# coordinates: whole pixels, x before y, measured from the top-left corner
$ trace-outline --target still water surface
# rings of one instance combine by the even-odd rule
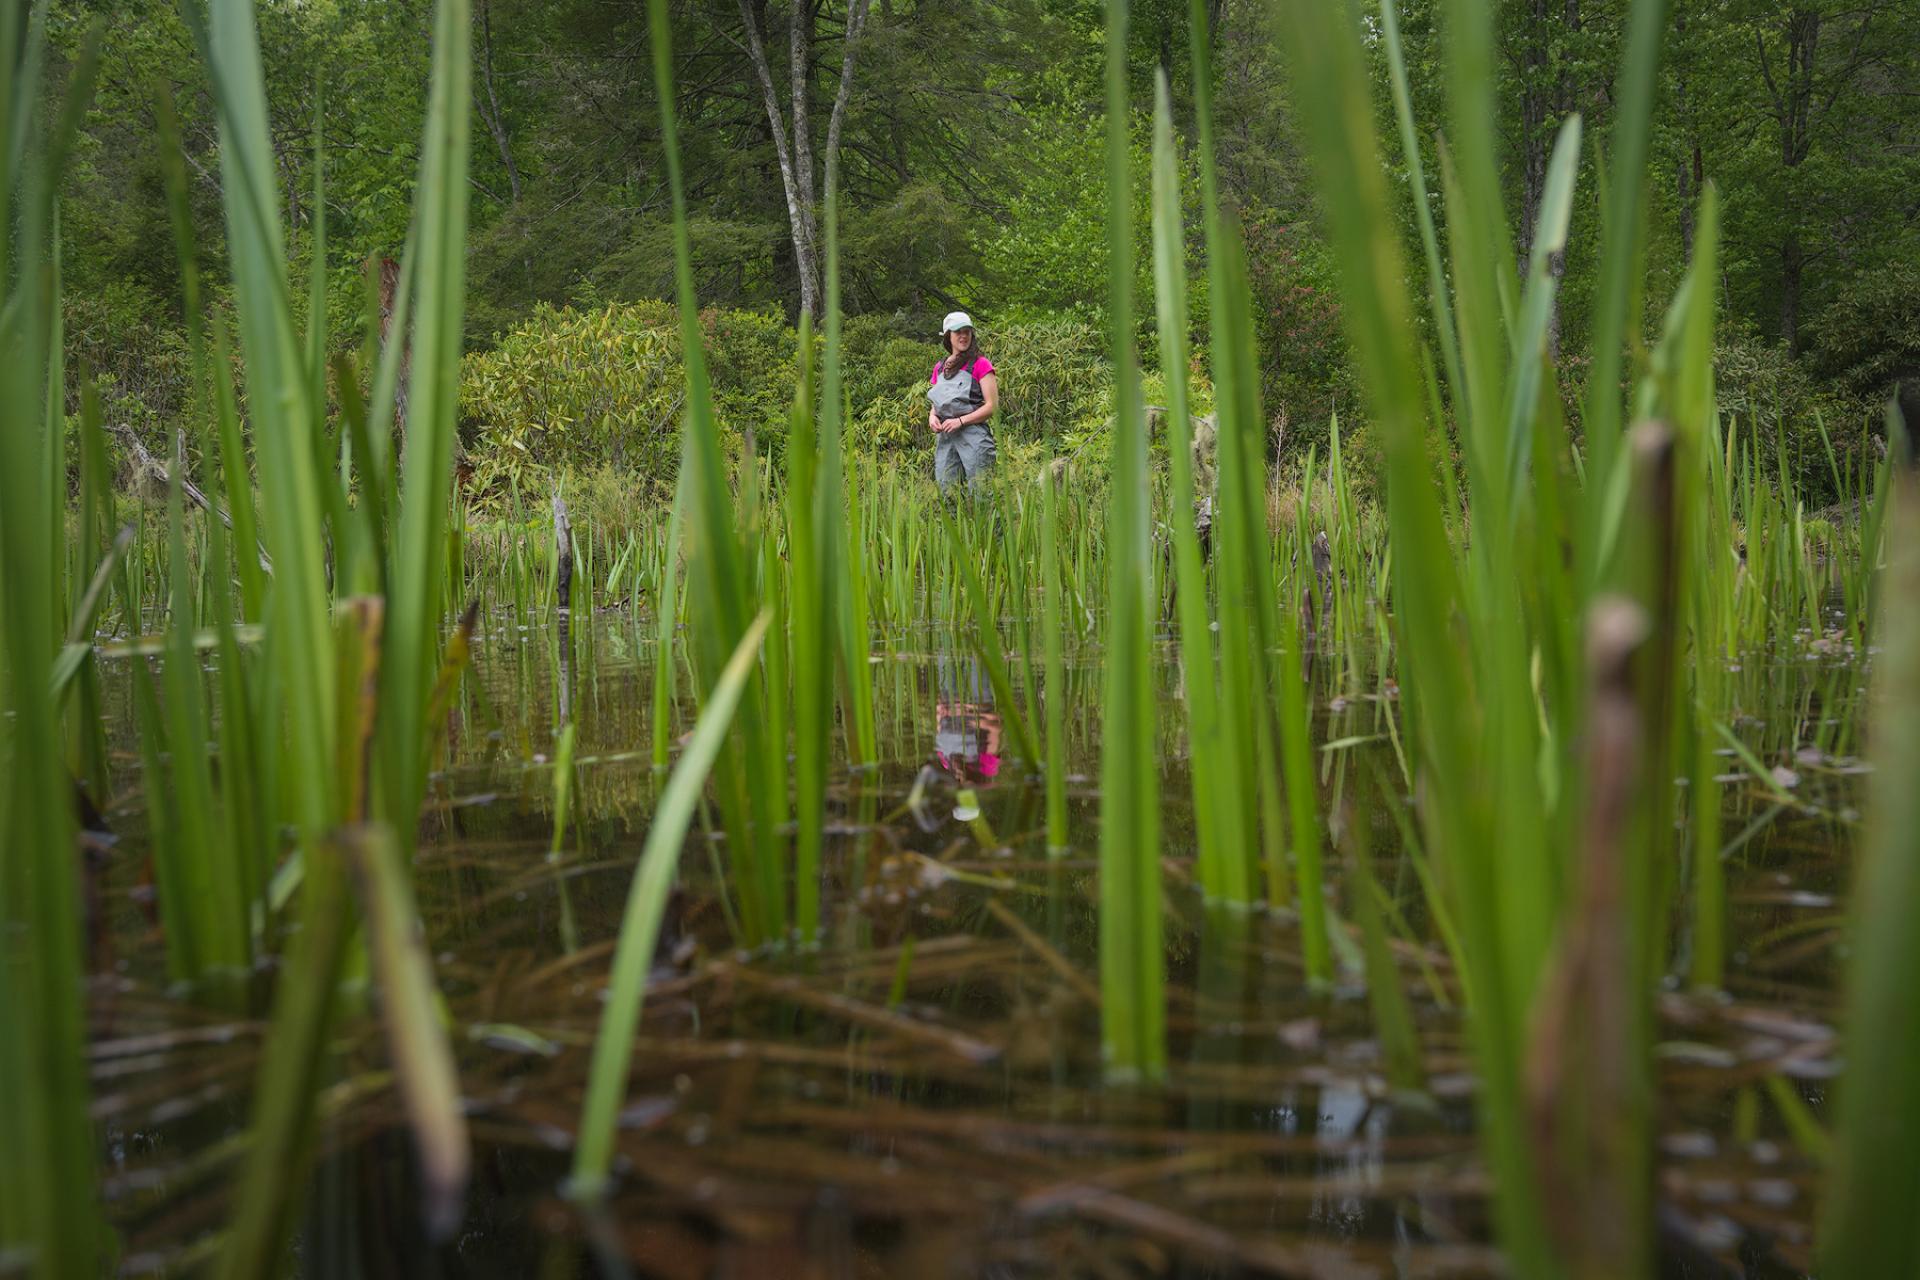
[[[1004,716],[965,640],[930,630],[882,637],[871,655],[882,761],[833,773],[822,945],[799,955],[734,951],[718,878],[725,838],[696,830],[666,922],[622,1122],[619,1190],[604,1221],[582,1222],[560,1197],[615,933],[661,779],[650,767],[653,625],[605,613],[574,623],[563,663],[557,628],[496,618],[484,628],[423,827],[416,886],[452,1029],[477,1152],[465,1223],[445,1246],[423,1239],[407,1138],[377,1025],[361,1010],[348,1015],[323,1105],[323,1150],[290,1266],[298,1276],[1477,1276],[1502,1274],[1490,1241],[1487,1180],[1473,1148],[1470,1071],[1457,988],[1390,812],[1351,804],[1361,773],[1398,779],[1392,687],[1340,688],[1325,661],[1315,681],[1323,811],[1370,824],[1376,876],[1396,904],[1396,959],[1418,1025],[1428,1089],[1418,1097],[1389,1090],[1352,947],[1331,994],[1308,993],[1289,912],[1209,910],[1191,885],[1192,826],[1173,664],[1161,664],[1171,1079],[1161,1088],[1112,1087],[1101,1076],[1095,979],[1099,653],[1082,647],[1066,682],[1073,791],[1071,849],[1048,856],[1041,785],[1014,755]],[[1836,929],[1862,778],[1853,757],[1861,673],[1851,656],[1799,644],[1738,663],[1735,731],[1773,775],[1760,780],[1730,750],[1723,792],[1732,946],[1726,995],[1662,997],[1660,1195],[1665,1275],[1799,1276],[1809,1266],[1814,1172],[1788,1124],[1796,1101],[1819,1116],[1835,1065]],[[109,1202],[128,1274],[180,1273],[218,1243],[265,1014],[207,1007],[168,989],[145,860],[137,757],[123,753],[92,988],[93,1072]],[[553,750],[564,717],[577,731],[575,812],[563,854],[551,856]],[[130,707],[131,660],[109,669],[109,705]],[[1674,914],[1675,972],[1689,945],[1684,906]]]

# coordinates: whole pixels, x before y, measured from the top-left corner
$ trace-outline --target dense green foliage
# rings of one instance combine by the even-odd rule
[[[465,360],[461,393],[466,493],[482,513],[504,512],[517,494],[530,500],[585,483],[664,503],[672,494],[685,393],[680,334],[671,307],[649,300],[583,309],[538,304],[526,320]],[[1035,444],[1104,465],[1107,431],[1114,412],[1110,363],[1095,325],[1069,314],[1054,313],[981,332],[983,351],[1018,353],[1003,364],[998,429],[1003,445]],[[701,312],[703,340],[712,371],[715,416],[731,454],[751,435],[760,453],[782,461],[797,373],[798,335],[771,312],[713,308]],[[884,315],[868,315],[846,326],[848,447],[909,460],[926,445],[925,389],[935,350]],[[1168,379],[1156,373],[1147,382],[1149,404],[1165,405]],[[1210,387],[1199,378],[1193,412],[1212,410]]]
[[[686,140],[691,261],[702,306],[713,307],[717,409],[727,427],[776,434],[793,354],[791,330],[734,314],[792,316],[817,290],[819,173],[840,187],[848,394],[855,433],[898,448],[919,444],[906,388],[930,362],[938,315],[959,305],[979,316],[1006,383],[1004,423],[1020,438],[1069,439],[1111,391],[1086,382],[1104,323],[1106,248],[1099,9],[1006,0],[961,9],[907,4],[801,7],[674,0],[676,100]],[[1920,259],[1920,106],[1906,89],[1920,70],[1920,1],[1678,0],[1673,8],[1644,181],[1648,277],[1636,301],[1648,337],[1691,252],[1699,191],[1716,183],[1724,205],[1720,387],[1728,412],[1805,425],[1818,413],[1849,439],[1893,380],[1920,372],[1914,311]],[[659,419],[671,374],[604,370],[589,384],[534,388],[515,382],[511,366],[586,337],[555,317],[669,296],[672,240],[642,8],[575,0],[481,0],[473,9],[475,148],[471,187],[469,350],[498,352],[472,372],[499,394],[468,398],[467,445],[484,480],[587,457],[639,470],[654,456],[627,434]],[[209,89],[173,3],[60,0],[51,11],[57,65],[72,57],[85,22],[105,17],[103,78],[66,185],[63,209],[73,366],[103,378],[107,417],[158,441],[186,406],[185,345],[153,123],[159,84],[179,101],[192,182],[190,218],[217,276],[226,250],[212,183],[218,154]],[[424,0],[260,5],[269,147],[298,288],[311,269],[311,125],[319,114],[332,156],[326,267],[335,342],[350,344],[368,258],[400,257],[416,164],[430,6]],[[1246,234],[1263,401],[1282,449],[1325,445],[1328,413],[1363,414],[1283,68],[1259,0],[1210,3],[1221,200]],[[1587,129],[1553,329],[1566,403],[1578,405],[1593,314],[1603,193],[1596,169],[1613,129],[1626,0],[1504,0],[1495,7],[1496,164],[1525,254],[1558,124],[1578,110]],[[1183,12],[1163,3],[1136,14],[1129,48],[1136,289],[1147,287],[1146,107],[1155,65],[1168,69],[1186,203],[1192,208],[1192,85]],[[1437,119],[1445,29],[1438,0],[1411,0],[1402,16],[1416,118]],[[1196,348],[1206,360],[1203,251],[1196,221],[1187,228]],[[1817,438],[1789,439],[1783,453],[1818,497]],[[790,51],[798,12],[808,120],[794,121]],[[1368,66],[1379,123],[1391,120],[1384,57],[1376,43]],[[642,308],[613,326],[644,347],[663,312]],[[1443,234],[1438,133],[1419,139]],[[836,149],[833,125],[851,15],[859,19]],[[784,192],[783,153],[811,203],[804,228]],[[555,439],[556,415],[593,422],[591,438]],[[1410,188],[1395,183],[1405,234],[1414,235]]]

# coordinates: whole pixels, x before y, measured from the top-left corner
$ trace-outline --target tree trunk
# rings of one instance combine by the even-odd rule
[[[761,90],[781,171],[798,281],[800,311],[817,319],[821,315],[819,203],[816,197],[810,92],[815,17],[811,0],[793,0],[790,39],[790,111],[782,109],[767,56],[759,17],[749,0],[739,0],[750,56]],[[824,143],[824,189],[828,196],[837,195],[843,130],[850,100],[859,42],[870,0],[848,0],[841,68]]]
[[[790,58],[790,86],[793,159],[798,183],[801,220],[795,229],[797,235],[804,236],[807,247],[807,259],[813,264],[813,278],[803,284],[803,293],[809,285],[816,302],[805,309],[815,318],[819,317],[818,300],[819,243],[810,102],[813,31],[813,0],[792,0],[789,50]]]
[[[1697,142],[1691,148],[1691,169],[1685,154],[1675,160],[1677,218],[1684,262],[1690,262],[1693,254],[1695,205],[1699,192],[1700,147]],[[1676,116],[1682,129],[1691,133],[1686,65],[1678,52],[1685,47],[1688,25],[1685,4],[1676,2],[1673,13],[1674,43],[1677,47],[1674,60],[1677,66],[1674,100]]]
[[[1549,58],[1548,35],[1548,0],[1528,0],[1526,37],[1522,56],[1522,84],[1520,110],[1521,194],[1517,242],[1518,272],[1525,279],[1543,196],[1550,148],[1549,106],[1545,82]]]
[[[738,0],[746,32],[749,55],[760,84],[773,138],[787,205],[800,295],[800,310],[808,315],[817,314],[817,270],[811,252],[812,241],[807,232],[807,220],[810,214],[805,207],[784,111],[781,107],[761,35],[759,20],[748,0]]]
[[[868,0],[849,0],[840,78],[829,122],[826,144],[824,190],[827,203],[833,204],[838,191],[839,161],[844,120],[850,98],[857,47],[868,10]]]
[[[1692,259],[1695,228],[1694,217],[1694,204],[1697,197],[1697,189],[1692,185],[1690,168],[1685,157],[1675,160],[1676,198],[1682,260],[1688,262]]]
[[[1822,19],[1819,11],[1797,7],[1787,15],[1784,30],[1786,61],[1782,74],[1776,79],[1767,51],[1765,35],[1755,32],[1761,69],[1772,102],[1786,193],[1779,220],[1780,306],[1780,335],[1792,355],[1800,354],[1799,320],[1806,253],[1799,232],[1800,207],[1793,188],[1793,173],[1807,158],[1811,151],[1816,57]]]
[[[1781,336],[1791,355],[1798,356],[1801,350],[1799,328],[1801,296],[1805,262],[1804,252],[1797,232],[1789,228],[1784,234],[1780,250],[1781,276],[1781,297],[1780,318]]]
[[[482,34],[480,63],[482,85],[486,91],[484,101],[475,92],[475,105],[495,144],[509,181],[511,203],[517,205],[521,199],[522,185],[511,147],[511,138],[501,111],[495,87],[489,1],[481,0],[479,7]]]

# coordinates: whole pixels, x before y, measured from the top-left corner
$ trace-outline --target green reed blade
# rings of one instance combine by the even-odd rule
[[[57,620],[66,616],[72,608],[67,520],[65,504],[68,476],[66,444],[67,428],[64,411],[67,382],[63,307],[52,307],[46,346],[46,375],[43,381],[44,410],[43,483],[48,495],[57,495],[44,506],[48,522],[43,534],[50,564],[51,615]],[[61,242],[59,231],[59,210],[57,204],[52,208],[46,282],[53,298],[62,297]]]
[[[471,660],[471,644],[479,616],[478,604],[469,604],[454,624],[440,657],[436,679],[426,704],[422,749],[430,771],[440,766],[446,740],[446,730],[456,694]]]
[[[1462,442],[1471,458],[1482,458],[1485,468],[1478,482],[1492,487],[1495,435],[1506,400],[1505,376],[1515,259],[1509,226],[1502,207],[1494,131],[1492,29],[1488,0],[1448,0],[1442,9],[1446,51],[1444,66],[1449,125],[1440,153],[1447,214],[1447,239],[1453,262],[1452,277],[1465,392],[1461,407]],[[1474,489],[1476,520],[1496,514],[1505,494]]]
[[[798,329],[800,375],[791,412],[788,448],[789,485],[786,497],[787,537],[792,585],[790,608],[794,719],[793,768],[797,827],[795,853],[795,926],[804,945],[810,943],[819,931],[820,867],[824,839],[826,783],[831,736],[836,581],[830,561],[835,546],[825,535],[823,510],[839,505],[840,496],[819,489],[821,434],[817,417],[813,373],[815,350],[810,316],[802,313]],[[778,694],[785,684],[769,671],[769,686]],[[837,436],[837,422],[824,434]],[[777,570],[778,557],[769,556]]]
[[[1188,37],[1193,66],[1194,116],[1206,243],[1212,367],[1216,387],[1217,499],[1213,541],[1216,549],[1220,674],[1217,807],[1235,810],[1221,825],[1220,845],[1229,855],[1250,860],[1256,835],[1265,849],[1270,903],[1283,904],[1288,895],[1278,770],[1260,768],[1262,758],[1276,758],[1266,685],[1274,580],[1266,540],[1263,492],[1264,424],[1259,420],[1257,379],[1244,251],[1221,206],[1214,157],[1208,10],[1202,0],[1190,0]]]
[[[814,515],[820,580],[827,590],[825,616],[829,666],[839,668],[853,763],[871,763],[877,754],[873,736],[864,556],[853,551],[873,545],[868,541],[851,542],[855,529],[848,523],[843,432],[848,418],[839,247],[839,199],[837,189],[827,191],[824,213],[825,251],[824,283],[826,305],[820,406],[820,453]],[[826,714],[831,732],[831,707]]]
[[[166,653],[162,666],[170,757],[169,786],[173,836],[168,854],[182,863],[171,882],[187,895],[184,922],[192,931],[194,964],[186,976],[193,979],[214,976],[231,983],[247,970],[250,959],[248,918],[240,893],[245,878],[236,865],[226,829],[215,821],[203,684],[192,642],[193,626],[182,495],[185,467],[184,444],[177,435],[170,474],[168,507],[170,598]]]
[[[1591,361],[1587,376],[1583,423],[1588,454],[1585,534],[1580,543],[1583,594],[1598,584],[1612,553],[1624,507],[1619,475],[1620,397],[1622,352],[1638,328],[1630,304],[1641,279],[1642,199],[1657,72],[1667,20],[1668,0],[1631,0],[1624,62],[1619,77],[1621,93],[1610,136],[1611,175],[1605,179],[1602,239],[1596,276],[1598,295],[1593,311]]]
[[[325,404],[325,379],[327,343],[327,244],[326,155],[324,141],[325,86],[321,74],[316,71],[313,87],[313,111],[311,131],[311,181],[308,268],[309,284],[306,344],[306,367],[314,404]]]
[[[1532,429],[1541,391],[1550,370],[1545,363],[1549,327],[1558,303],[1558,278],[1551,268],[1552,260],[1565,254],[1581,140],[1581,117],[1577,114],[1568,117],[1558,135],[1549,165],[1532,243],[1520,319],[1513,346],[1516,354],[1507,408],[1506,478],[1510,519],[1525,503]],[[1541,465],[1552,465],[1553,458],[1542,457]]]
[[[603,1201],[609,1188],[615,1132],[660,923],[690,825],[707,778],[730,731],[732,717],[748,685],[771,619],[764,610],[755,620],[716,679],[691,737],[662,794],[634,875],[614,955],[606,1005],[595,1042],[567,1194],[579,1203]]]
[[[358,481],[358,499],[354,507],[355,528],[364,550],[365,561],[357,589],[385,594],[390,590],[389,574],[392,562],[388,542],[388,520],[383,504],[381,472],[377,468],[378,447],[369,425],[367,404],[360,398],[358,370],[350,353],[340,353],[332,363],[335,392],[354,476]]]
[[[554,751],[552,771],[553,801],[553,830],[549,848],[550,855],[558,855],[564,850],[566,832],[572,810],[575,779],[574,761],[577,736],[576,722],[568,721],[562,729]]]
[[[1065,851],[1069,846],[1066,782],[1066,711],[1067,691],[1063,648],[1065,625],[1058,541],[1059,512],[1055,473],[1051,466],[1043,468],[1041,479],[1043,510],[1041,536],[1043,595],[1041,625],[1044,637],[1044,672],[1047,836],[1049,853]]]
[[[876,763],[880,757],[875,716],[871,654],[871,620],[867,574],[861,566],[862,553],[874,545],[871,539],[863,538],[857,522],[847,522],[844,528],[843,563],[855,567],[849,576],[850,588],[839,595],[841,606],[841,667],[848,721],[849,755],[852,762],[865,767]]]
[[[422,249],[414,285],[417,295],[411,330],[409,406],[389,602],[387,657],[383,664],[384,807],[404,848],[411,851],[426,780],[422,719],[436,664],[436,637],[442,613],[441,589],[458,396],[464,308],[471,61],[469,0],[438,0],[434,17],[433,63],[414,214],[414,240]]]
[[[1917,424],[1906,424],[1906,441],[1890,421],[1891,508],[1875,687],[1867,827],[1853,881],[1845,1021],[1847,1070],[1837,1100],[1837,1151],[1820,1226],[1820,1273],[1840,1280],[1920,1274],[1920,1235],[1912,1209],[1920,1200],[1920,1102],[1912,1087],[1913,1062],[1920,1059],[1920,1018],[1913,975],[1920,972],[1920,934],[1912,924],[1920,900],[1920,725],[1920,473],[1915,472],[1911,440]]]
[[[48,534],[66,488],[47,484],[58,416],[50,412],[49,370],[56,369],[57,264],[52,211],[72,122],[90,96],[98,43],[91,37],[75,67],[58,127],[43,141],[40,78],[45,49],[46,4],[25,13],[17,0],[0,2],[0,290],[0,348],[0,422],[0,647],[8,731],[0,742],[0,925],[9,940],[0,960],[0,1001],[7,1027],[0,1039],[0,1086],[13,1101],[0,1129],[0,1252],[19,1250],[42,1275],[93,1275],[100,1269],[103,1235],[94,1193],[95,1138],[89,1117],[72,791],[59,717],[47,692],[67,606],[54,607],[66,553]]]
[[[1188,710],[1188,733],[1198,846],[1199,879],[1205,893],[1228,902],[1249,902],[1252,894],[1238,799],[1223,790],[1231,780],[1224,770],[1213,636],[1207,601],[1207,578],[1196,527],[1196,505],[1212,498],[1199,492],[1194,482],[1193,439],[1185,372],[1189,366],[1184,235],[1167,78],[1164,69],[1157,75],[1152,158],[1154,271],[1161,366],[1167,373],[1168,395],[1169,523],[1172,528],[1183,691]]]
[[[682,467],[687,476],[690,595],[696,666],[704,682],[718,678],[753,617],[751,564],[740,538],[741,513],[734,510],[721,453],[693,278],[672,74],[671,30],[665,0],[649,0],[648,14],[656,96],[674,218],[675,290],[687,391],[682,429]],[[742,916],[752,942],[770,940],[784,934],[787,921],[779,811],[786,801],[785,742],[772,739],[765,710],[771,695],[757,669],[750,678],[738,747],[724,748],[717,766],[721,804],[735,860]]]
[[[1285,783],[1289,831],[1299,888],[1298,901],[1306,977],[1310,987],[1326,988],[1333,977],[1324,878],[1322,835],[1317,811],[1318,793],[1314,778],[1307,682],[1309,669],[1298,613],[1289,608],[1281,610],[1280,640],[1283,654],[1302,663],[1302,671],[1284,670],[1277,672],[1280,758]]]
[[[170,981],[190,982],[203,968],[197,953],[202,931],[195,924],[195,895],[186,877],[189,861],[179,850],[172,789],[165,761],[169,742],[167,721],[154,690],[154,680],[143,664],[135,673],[133,694],[136,726],[139,732],[143,782],[160,919],[167,946],[167,973]]]
[[[65,641],[67,645],[84,644],[92,638],[113,579],[133,540],[132,526],[121,529],[113,539],[91,574],[86,588],[72,607],[72,614],[66,626]],[[56,697],[60,687],[55,684]]]
[[[223,1280],[250,1280],[282,1271],[282,1247],[297,1208],[312,1140],[312,1100],[321,1084],[328,1055],[327,1037],[336,998],[335,984],[351,933],[351,915],[341,850],[334,842],[308,845],[300,897],[299,926],[289,942],[252,1106],[252,1144],[238,1178],[229,1229],[214,1273]]]
[[[268,138],[266,96],[251,4],[243,0],[210,0],[210,9],[190,0],[182,8],[203,53],[215,90],[229,250],[249,393],[259,427],[255,433],[266,497],[266,531],[277,577],[270,601],[278,656],[282,663],[289,761],[300,783],[291,796],[304,841],[312,841],[337,815],[330,621],[321,532],[326,518],[313,436],[320,424],[295,329],[287,281],[284,236],[277,216],[277,166]]]
[[[216,518],[205,522],[209,533],[208,558],[217,571],[212,603],[213,623],[217,637],[218,714],[216,728],[222,806],[225,818],[226,870],[215,874],[230,874],[238,887],[242,936],[257,941],[256,919],[277,857],[278,839],[271,814],[266,805],[264,752],[260,748],[256,731],[250,656],[243,653],[235,624],[225,525]],[[218,483],[209,483],[209,495],[219,502]]]
[[[233,524],[236,570],[241,586],[242,620],[260,623],[267,615],[267,577],[272,565],[259,540],[254,484],[248,467],[226,334],[223,327],[214,330],[212,357],[214,391],[224,488]]]
[[[1413,1016],[1388,941],[1382,910],[1384,892],[1373,874],[1371,786],[1362,786],[1345,822],[1347,862],[1353,881],[1350,912],[1361,930],[1369,1006],[1384,1060],[1388,1082],[1396,1089],[1417,1092],[1426,1089],[1425,1069]]]
[[[1110,0],[1106,14],[1107,216],[1110,351],[1116,386],[1109,515],[1105,714],[1101,759],[1100,954],[1103,1053],[1109,1073],[1122,1078],[1161,1079],[1167,1072],[1159,851],[1160,814],[1150,645],[1154,611],[1145,413],[1133,344],[1130,112],[1126,91],[1127,0]]]

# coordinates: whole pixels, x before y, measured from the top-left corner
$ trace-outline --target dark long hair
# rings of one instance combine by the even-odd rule
[[[953,349],[953,332],[942,333],[941,343],[947,354],[942,366],[945,374],[949,376],[960,366],[960,357]],[[981,349],[977,328],[973,332],[967,352],[970,359],[977,360],[985,356]]]

